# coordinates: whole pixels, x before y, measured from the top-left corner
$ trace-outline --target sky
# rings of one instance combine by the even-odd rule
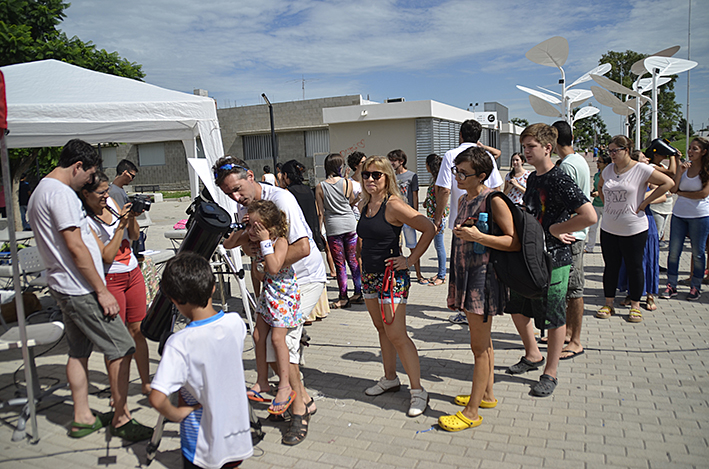
[[[533,64],[524,54],[535,45],[556,35],[569,41],[569,56],[563,67],[569,84],[596,66],[603,53],[630,50],[650,54],[678,44],[681,48],[675,57],[687,59],[689,5],[692,1],[690,58],[700,63],[690,74],[690,121],[696,129],[709,126],[709,10],[706,0],[597,0],[572,1],[386,0],[199,0],[73,0],[59,28],[70,37],[74,36],[142,65],[146,83],[190,93],[196,88],[206,89],[221,108],[264,103],[260,93],[266,93],[272,103],[303,99],[303,82],[306,99],[356,94],[377,102],[403,96],[407,101],[434,100],[464,109],[477,102],[482,112],[484,102],[495,101],[509,107],[509,116],[525,118],[531,123],[557,120],[537,115],[529,105],[528,95],[514,85],[541,86],[560,93],[559,69]],[[621,117],[591,100],[599,108],[611,134],[621,133]],[[687,101],[687,72],[680,75],[674,90],[684,112]],[[594,81],[577,87],[589,89]]]

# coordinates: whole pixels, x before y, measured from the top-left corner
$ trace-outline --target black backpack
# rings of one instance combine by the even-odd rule
[[[552,265],[551,255],[546,251],[544,230],[536,218],[522,207],[517,206],[503,193],[499,191],[493,191],[487,198],[486,204],[489,218],[494,221],[491,209],[492,198],[497,196],[503,199],[512,213],[515,229],[518,235],[521,246],[521,251],[509,252],[490,249],[490,260],[499,279],[510,288],[526,298],[535,299],[543,298],[546,294],[551,279]],[[492,225],[499,232],[497,225]]]

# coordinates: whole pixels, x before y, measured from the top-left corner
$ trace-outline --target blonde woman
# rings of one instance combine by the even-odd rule
[[[420,364],[417,350],[406,330],[406,304],[410,286],[409,267],[419,260],[430,244],[435,234],[435,229],[431,221],[407,204],[401,196],[392,165],[385,157],[373,156],[364,161],[362,173],[363,192],[360,207],[361,216],[357,226],[357,234],[361,240],[360,253],[363,265],[362,272],[362,289],[368,311],[379,336],[382,360],[385,374],[375,385],[365,390],[365,394],[373,396],[400,389],[400,382],[396,372],[396,360],[398,355],[410,381],[411,397],[408,415],[414,417],[422,414],[428,405],[428,395],[420,383]],[[399,239],[404,223],[422,233],[420,238],[408,257],[401,256],[399,245]]]

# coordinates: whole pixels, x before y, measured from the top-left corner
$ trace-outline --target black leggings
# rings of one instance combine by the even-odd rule
[[[624,260],[628,278],[628,295],[632,301],[640,301],[643,292],[644,280],[643,258],[648,232],[647,230],[632,236],[620,236],[611,234],[601,229],[601,243],[602,253],[605,265],[603,276],[604,297],[609,298],[614,298],[617,287],[621,262]]]

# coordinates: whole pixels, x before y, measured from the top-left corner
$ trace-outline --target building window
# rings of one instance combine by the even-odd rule
[[[250,135],[242,137],[243,145],[244,160],[267,159],[272,158],[273,155],[271,141],[271,134],[263,134],[261,135]],[[276,135],[276,145],[278,145],[278,135]]]
[[[316,154],[322,153],[326,154],[330,154],[329,132],[328,128],[320,130],[304,131],[305,139],[305,151],[306,157],[312,157]]]
[[[165,152],[164,143],[150,143],[148,144],[144,144],[138,145],[138,160],[140,166],[152,166],[165,165]]]
[[[100,154],[102,158],[103,162],[103,168],[115,168],[117,165],[117,148],[113,146],[99,146]]]

